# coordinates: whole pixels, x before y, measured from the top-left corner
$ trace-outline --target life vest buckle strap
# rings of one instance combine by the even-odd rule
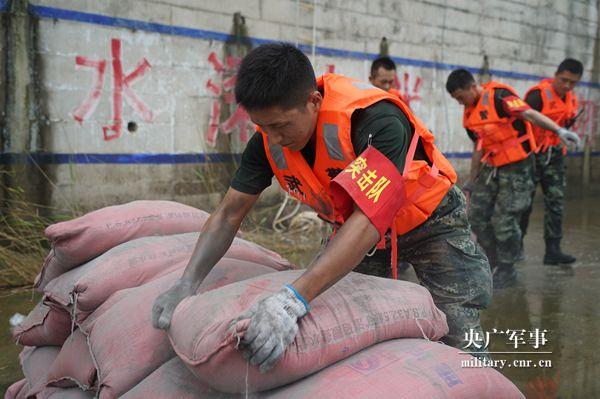
[[[413,162],[417,147],[419,139],[419,135],[416,130],[413,134],[409,148],[409,149],[406,155],[404,168],[402,174],[404,176],[406,176],[410,171]]]

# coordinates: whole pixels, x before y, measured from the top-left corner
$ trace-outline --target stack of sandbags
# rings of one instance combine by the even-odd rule
[[[52,244],[52,250],[45,262],[37,282],[38,289],[44,292],[44,298],[12,333],[19,343],[35,347],[55,344],[56,358],[45,367],[46,373],[25,383],[17,382],[6,397],[33,397],[44,398],[60,389],[63,394],[86,390],[103,397],[116,397],[129,389],[174,356],[166,333],[151,327],[151,308],[156,297],[170,287],[181,275],[191,255],[200,230],[209,216],[205,212],[177,203],[162,201],[137,201],[129,204],[101,209],[74,220],[51,226],[45,231]],[[234,282],[279,270],[285,270],[295,267],[279,255],[257,245],[236,237],[230,250],[208,275],[198,291],[203,292]]]
[[[5,398],[150,398],[314,398],[410,398],[523,397],[515,386],[494,370],[485,368],[463,368],[461,361],[470,356],[436,342],[448,332],[445,316],[434,304],[428,290],[416,284],[351,273],[311,302],[312,311],[299,321],[299,332],[274,369],[264,375],[243,360],[237,348],[250,320],[233,321],[258,301],[298,278],[302,272],[290,270],[293,266],[275,253],[237,238],[226,256],[210,272],[195,295],[181,302],[175,312],[168,333],[151,326],[151,309],[156,297],[166,290],[181,276],[195,244],[197,233],[177,230],[173,224],[161,231],[159,219],[168,224],[177,217],[150,217],[131,204],[95,211],[87,224],[80,220],[72,221],[73,230],[57,238],[38,281],[45,298],[15,331],[19,341],[29,343],[21,357],[25,378],[9,388]],[[128,219],[124,222],[111,218],[109,210]],[[164,209],[143,201],[143,209]],[[118,227],[125,240],[113,236],[112,230]],[[71,249],[61,248],[62,243],[77,243]],[[203,222],[194,226],[200,231]],[[80,249],[91,248],[88,254]]]
[[[263,399],[345,399],[349,398],[372,399],[394,399],[399,398],[422,399],[441,398],[472,399],[487,398],[518,399],[524,398],[516,386],[496,370],[489,368],[466,368],[461,365],[469,356],[452,347],[428,340],[404,338],[386,341],[367,348],[318,372],[293,383],[267,391],[260,392],[226,393],[219,392],[202,382],[188,369],[183,361],[177,357],[164,364],[123,396],[122,399],[238,399],[242,398]]]
[[[447,333],[445,315],[436,308],[428,291],[416,284],[351,273],[311,302],[311,312],[299,321],[299,332],[274,369],[264,375],[242,358],[237,348],[249,321],[231,322],[261,298],[274,292],[300,275],[299,270],[264,275],[185,299],[176,310],[169,331],[169,337],[178,356],[165,363],[124,395],[125,399],[168,398],[198,399],[207,398],[228,399],[244,397],[276,399],[349,398],[480,398],[484,397],[523,398],[517,387],[496,371],[489,368],[464,368],[462,362],[471,356],[454,348],[435,342]]]

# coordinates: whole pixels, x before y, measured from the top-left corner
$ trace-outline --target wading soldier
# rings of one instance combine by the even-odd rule
[[[521,230],[519,225],[521,217],[530,205],[533,185],[533,158],[531,154],[537,149],[531,128],[531,123],[552,132],[563,142],[579,143],[578,136],[566,129],[562,128],[549,118],[532,109],[518,96],[512,87],[496,82],[491,82],[480,85],[476,83],[471,73],[463,69],[453,71],[449,76],[446,85],[447,92],[464,107],[463,124],[474,143],[470,174],[465,187],[471,191],[471,202],[469,210],[469,219],[480,244],[484,249],[494,270],[494,288],[501,288],[515,284],[517,274],[513,264],[518,260],[521,244]]]
[[[544,200],[544,231],[545,249],[544,264],[549,265],[569,264],[575,262],[576,258],[562,252],[560,245],[562,237],[562,225],[564,206],[564,194],[566,182],[565,173],[565,160],[567,149],[555,133],[537,126],[533,126],[533,133],[539,150],[535,155],[534,180],[534,187],[532,191],[532,203],[521,219],[521,226],[523,237],[526,233],[537,185],[541,184]],[[583,65],[579,61],[572,59],[565,59],[558,67],[553,79],[545,79],[527,92],[525,99],[529,106],[551,119],[559,125],[566,128],[571,127],[577,114],[578,104],[577,97],[573,90],[583,74]]]

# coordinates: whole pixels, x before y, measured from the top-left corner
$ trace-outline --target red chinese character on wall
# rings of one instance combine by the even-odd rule
[[[123,126],[123,97],[134,110],[146,122],[150,122],[155,118],[151,109],[136,95],[131,86],[138,80],[142,78],[151,67],[150,63],[144,58],[137,64],[133,71],[127,74],[123,72],[121,57],[121,41],[117,39],[111,39],[111,61],[113,74],[112,109],[112,124],[102,127],[104,140],[109,141],[120,137]],[[93,88],[81,105],[72,111],[72,117],[81,124],[93,114],[100,101],[105,76],[106,60],[81,56],[76,56],[76,67],[91,68],[95,70]]]
[[[419,93],[422,83],[421,77],[417,77],[415,78],[411,88],[410,84],[411,78],[408,72],[404,72],[403,77],[403,82],[401,83],[399,79],[397,73],[394,80],[393,87],[402,93],[402,98],[409,107],[413,101],[420,101],[421,97]]]
[[[219,131],[225,134],[230,134],[237,129],[239,133],[239,138],[242,143],[248,143],[249,134],[254,130],[254,126],[251,121],[249,116],[244,109],[236,104],[235,97],[233,91],[237,77],[237,73],[241,59],[238,57],[227,56],[224,64],[219,60],[216,54],[213,52],[209,55],[208,60],[217,74],[216,82],[209,78],[206,84],[207,88],[215,97],[212,103],[208,130],[206,140],[209,146],[215,147]],[[222,108],[223,104],[230,106],[231,114],[225,121],[221,122]]]

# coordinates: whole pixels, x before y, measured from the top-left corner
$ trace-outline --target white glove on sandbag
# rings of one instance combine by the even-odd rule
[[[237,318],[234,322],[244,319],[250,319],[250,323],[241,342],[241,347],[244,358],[249,360],[252,365],[259,365],[259,372],[264,373],[272,368],[279,360],[287,347],[294,339],[298,331],[297,320],[307,314],[310,308],[306,301],[291,285],[287,285],[278,292],[263,299],[254,305],[246,312]]]

